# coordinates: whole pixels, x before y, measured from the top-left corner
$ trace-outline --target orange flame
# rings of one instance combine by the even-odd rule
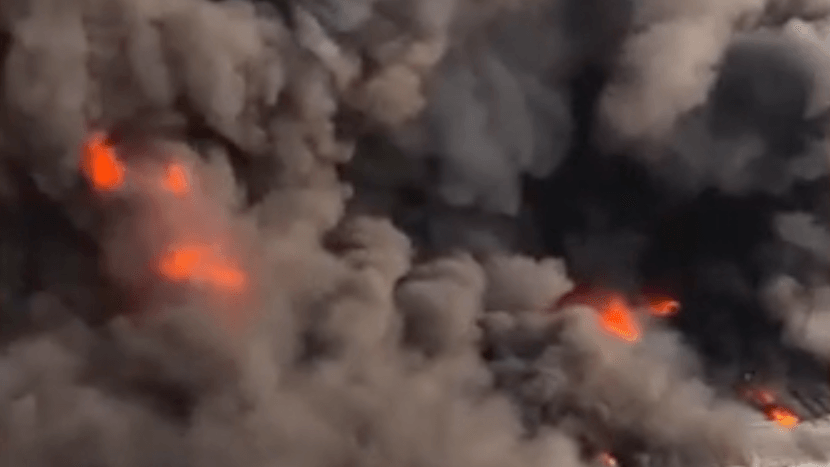
[[[800,422],[799,417],[793,412],[785,407],[777,406],[770,406],[765,412],[768,419],[775,422],[784,428],[791,429],[795,428]]]
[[[679,302],[667,297],[656,295],[650,295],[646,297],[649,312],[654,316],[663,317],[671,316],[679,312],[681,307]]]
[[[767,418],[785,428],[792,429],[800,423],[799,417],[792,411],[781,405],[777,402],[778,398],[774,391],[768,389],[754,388],[747,388],[742,391],[744,397],[757,406],[762,410]]]
[[[163,186],[166,190],[179,196],[182,196],[188,193],[190,188],[186,169],[182,164],[176,163],[172,163],[167,167],[164,180],[163,181]]]
[[[597,460],[605,467],[616,467],[618,464],[617,459],[611,454],[607,452],[602,452],[597,456]]]
[[[246,274],[231,262],[219,254],[219,248],[217,244],[197,243],[191,243],[173,248],[162,256],[158,264],[158,270],[163,277],[174,282],[186,282],[191,281],[215,286],[224,289],[238,292],[245,287],[247,280]],[[190,175],[185,165],[179,162],[171,162],[166,167],[165,175],[161,181],[164,189],[179,196],[187,195],[191,191],[190,180]]]
[[[202,252],[197,249],[178,249],[170,252],[160,260],[160,270],[165,277],[175,282],[185,281],[194,275],[202,260]]]
[[[226,257],[219,246],[209,237],[201,237],[203,241],[193,241],[193,236],[181,244],[182,238],[174,238],[172,247],[151,261],[151,266],[163,279],[175,283],[187,283],[214,288],[222,292],[219,301],[211,303],[206,309],[225,324],[242,325],[244,316],[237,313],[238,299],[246,300],[246,290],[250,285],[250,279],[247,273],[235,259]],[[137,194],[153,198],[162,190],[181,197],[192,192],[194,175],[186,164],[176,161],[167,164],[163,173],[155,172],[148,179],[141,166],[129,169],[120,158],[114,145],[110,143],[105,133],[95,131],[83,143],[79,168],[95,190],[112,191],[123,186],[128,175]],[[204,209],[210,207],[197,205],[202,199],[183,199],[184,204],[176,208],[188,217],[203,215]],[[225,298],[230,298],[234,307],[229,312]],[[162,220],[176,220],[176,216],[164,216]]]
[[[607,332],[628,342],[637,342],[641,336],[640,326],[626,298],[621,294],[603,289],[593,289],[586,286],[579,286],[559,300],[556,305],[557,308],[577,304],[587,305],[598,311],[601,327]]]
[[[112,191],[123,185],[126,171],[124,164],[119,160],[114,149],[106,140],[105,136],[101,133],[93,133],[84,144],[84,152],[81,162],[81,169],[96,189],[104,191]]]
[[[764,405],[769,405],[774,404],[777,398],[774,392],[770,390],[764,389],[747,389],[745,392],[746,397],[747,397],[752,401],[757,404]]]
[[[608,332],[628,342],[635,342],[639,340],[641,335],[639,326],[625,301],[620,297],[616,296],[612,296],[600,310],[601,326]]]
[[[247,276],[242,270],[219,256],[214,248],[198,244],[173,249],[163,256],[159,262],[159,270],[162,276],[174,282],[181,282],[192,281],[206,283],[219,287],[237,292],[244,288],[247,282]]]

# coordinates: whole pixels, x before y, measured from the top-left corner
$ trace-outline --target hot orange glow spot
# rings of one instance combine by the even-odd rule
[[[755,404],[764,405],[764,406],[774,404],[777,398],[774,392],[770,390],[764,389],[746,389],[744,392],[744,396],[749,399]]]
[[[183,248],[172,251],[163,257],[160,263],[160,270],[164,277],[177,282],[184,281],[192,277],[202,261],[203,254],[200,249],[190,248]]]
[[[597,457],[598,462],[605,467],[617,467],[618,463],[615,457],[607,452],[601,452]]]
[[[785,428],[792,429],[800,423],[800,419],[794,412],[779,404],[777,395],[772,390],[757,388],[745,388],[741,390],[743,396],[758,407],[770,421],[773,421]]]
[[[100,133],[95,133],[88,138],[84,145],[81,163],[81,168],[83,172],[96,189],[104,191],[112,191],[120,187],[124,182],[126,169],[124,165],[118,158],[113,147],[107,143],[105,136]]]
[[[603,329],[611,334],[629,342],[637,342],[641,336],[639,324],[625,296],[619,293],[599,288],[591,288],[581,285],[558,300],[554,308],[560,308],[575,305],[587,305],[597,310],[600,320],[600,324]]]
[[[620,338],[629,342],[637,342],[640,338],[640,331],[639,326],[626,303],[621,297],[613,296],[604,305],[599,311],[602,327],[608,332]]]
[[[768,419],[775,422],[784,428],[791,429],[796,427],[800,421],[798,416],[788,409],[778,406],[770,406],[765,412]]]
[[[228,289],[237,290],[241,289],[246,284],[246,275],[240,270],[228,264],[214,263],[209,265],[207,272],[207,276],[212,284]]]
[[[167,166],[165,177],[163,181],[163,185],[165,189],[179,196],[187,194],[189,190],[188,174],[184,166],[178,163],[173,163]]]
[[[673,315],[680,311],[680,303],[677,301],[667,297],[651,295],[646,297],[649,312],[655,316],[664,317]]]
[[[206,283],[222,288],[239,291],[245,286],[247,279],[245,273],[230,262],[220,257],[213,248],[203,245],[194,245],[177,248],[172,250],[162,257],[159,263],[159,270],[162,276],[174,282],[192,281]]]

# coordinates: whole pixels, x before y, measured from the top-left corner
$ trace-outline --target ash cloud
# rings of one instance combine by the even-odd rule
[[[610,451],[625,465],[720,465],[745,462],[752,444],[745,423],[753,417],[710,375],[711,360],[699,331],[723,304],[710,296],[725,285],[727,316],[760,310],[759,281],[793,269],[792,250],[818,264],[822,237],[801,218],[779,217],[778,231],[770,226],[775,214],[815,210],[814,194],[791,193],[800,183],[820,181],[826,86],[806,63],[820,63],[820,3],[594,1],[402,1],[11,0],[0,5],[0,174],[11,183],[0,194],[3,216],[0,297],[0,461],[9,466],[255,466],[279,463],[304,467],[338,465],[581,466]],[[644,341],[631,346],[601,332],[591,308],[556,310],[553,304],[578,282],[593,281],[631,291],[657,276],[667,278],[691,312],[668,324],[646,319]],[[169,243],[181,238],[220,243],[250,277],[243,294],[170,283],[149,266]],[[108,132],[132,178],[116,195],[98,193],[78,175],[84,139],[97,130]],[[185,163],[197,179],[187,205],[148,182],[171,158]],[[728,234],[725,244],[748,244],[738,253],[706,242],[725,233],[692,229],[689,220],[731,219],[739,211],[761,228]],[[807,39],[786,38],[777,25],[800,14],[808,20],[790,28],[815,28]],[[745,337],[762,348],[781,337],[762,326]],[[797,343],[822,355],[817,336]],[[774,251],[755,263],[758,243]],[[772,199],[732,200],[752,192]],[[734,202],[713,216],[713,202]],[[532,238],[539,257],[526,256]],[[736,104],[730,98],[751,83]]]

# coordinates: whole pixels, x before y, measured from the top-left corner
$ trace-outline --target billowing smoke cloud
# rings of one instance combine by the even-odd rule
[[[766,2],[326,0],[256,2],[191,0],[13,0],[0,3],[0,217],[0,462],[12,466],[322,466],[339,465],[578,466],[599,462],[632,465],[732,465],[746,462],[754,444],[747,424],[754,415],[726,389],[735,379],[712,377],[712,316],[740,321],[776,303],[795,345],[827,357],[820,324],[806,338],[791,330],[811,316],[800,296],[824,296],[827,282],[812,280],[827,264],[816,186],[826,174],[823,125],[830,92],[819,66],[830,64],[820,39],[826,6],[818,2]],[[679,317],[660,320],[632,305],[643,333],[635,344],[610,334],[602,323],[602,306],[555,306],[579,282],[594,282],[629,295],[658,276],[684,305]],[[780,341],[780,329],[748,328],[749,344],[728,341],[720,362],[731,372],[741,372],[746,354]],[[719,220],[749,219],[746,230],[721,232]],[[768,444],[791,446],[794,442],[786,431]],[[761,287],[782,276],[777,288],[763,296]],[[732,338],[733,322],[726,322],[723,338]]]

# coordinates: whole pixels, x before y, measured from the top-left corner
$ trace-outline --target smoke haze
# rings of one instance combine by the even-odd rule
[[[528,0],[5,0],[0,9],[0,465],[35,467],[489,466],[640,467],[748,465],[756,441],[749,425],[763,417],[736,396],[733,386],[751,379],[802,401],[797,411],[806,418],[830,412],[827,366],[830,335],[827,128],[830,111],[830,1]],[[572,294],[608,289],[625,297],[637,322],[637,343],[609,333],[605,304],[567,302]],[[681,303],[677,316],[653,317],[640,297],[656,291]],[[788,430],[762,443],[819,457]]]

